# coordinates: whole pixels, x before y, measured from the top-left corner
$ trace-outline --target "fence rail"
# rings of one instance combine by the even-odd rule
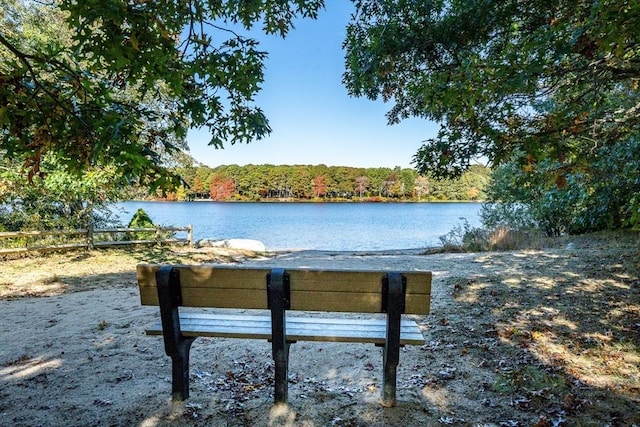
[[[101,248],[113,246],[157,244],[182,244],[193,245],[193,227],[189,225],[185,227],[163,227],[159,226],[146,228],[130,228],[86,229],[51,231],[34,231],[0,232],[0,255],[18,254],[32,252],[42,252],[59,251],[75,249],[86,249]],[[61,236],[74,240],[71,235],[81,242],[48,244],[42,244],[41,240]],[[14,243],[7,248],[4,242],[12,239],[25,240]],[[177,232],[186,232],[186,237],[180,238],[173,235]],[[124,233],[126,240],[118,240],[116,236]],[[95,236],[108,236],[107,239],[100,239]],[[148,233],[149,235],[141,236],[137,233]]]

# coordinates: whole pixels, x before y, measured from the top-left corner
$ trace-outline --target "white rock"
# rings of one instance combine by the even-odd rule
[[[258,252],[266,252],[266,248],[263,242],[251,239],[231,239],[217,240],[203,239],[198,242],[197,246],[202,247],[220,247],[232,249],[243,250]]]
[[[247,250],[258,252],[266,252],[266,248],[263,242],[255,240],[249,239],[227,239],[228,248],[236,249]]]

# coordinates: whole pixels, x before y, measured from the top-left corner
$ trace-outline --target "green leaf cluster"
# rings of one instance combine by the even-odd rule
[[[134,214],[129,222],[128,227],[131,228],[152,228],[155,226],[153,221],[145,210],[140,208]],[[154,239],[155,233],[153,232],[128,232],[126,236],[127,240],[141,240]]]
[[[262,138],[270,132],[269,122],[253,100],[263,80],[263,63],[267,53],[260,50],[257,41],[239,33],[257,25],[267,33],[286,36],[297,16],[314,18],[323,4],[322,0],[263,1],[157,0],[53,0],[47,3],[24,0],[7,0],[0,19],[0,152],[10,158],[20,160],[30,180],[43,173],[43,158],[54,155],[58,164],[68,172],[77,173],[97,166],[114,165],[118,175],[154,188],[179,184],[179,178],[165,167],[168,158],[184,146],[184,139],[189,127],[206,127],[212,135],[211,144],[218,146]]]
[[[8,231],[76,229],[86,229],[91,223],[97,228],[111,225],[117,221],[109,207],[110,202],[119,199],[122,183],[118,182],[115,167],[93,168],[85,171],[81,174],[72,174],[63,170],[54,157],[50,156],[42,161],[43,176],[34,176],[29,184],[28,178],[19,173],[20,169],[16,162],[5,159],[0,163],[0,230]]]
[[[514,229],[541,228],[551,237],[567,233],[575,234],[603,230],[638,226],[638,196],[640,189],[640,142],[636,138],[613,147],[601,146],[593,155],[593,159],[586,170],[563,170],[567,166],[557,161],[546,160],[527,170],[523,169],[517,160],[506,163],[496,169],[487,190],[489,203],[484,207],[482,215],[484,224],[491,229],[504,226]]]
[[[632,1],[532,1],[470,2],[461,0],[387,1],[358,0],[357,11],[347,30],[345,84],[352,95],[383,99],[394,103],[387,117],[392,124],[410,116],[423,117],[443,123],[438,137],[428,141],[417,153],[416,160],[421,171],[429,170],[438,175],[458,175],[475,156],[484,156],[497,164],[509,160],[517,150],[537,158],[548,156],[560,160],[565,159],[585,145],[614,145],[637,133],[640,116],[638,104],[640,5]]]

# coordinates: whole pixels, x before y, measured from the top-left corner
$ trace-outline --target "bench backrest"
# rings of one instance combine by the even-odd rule
[[[382,287],[386,271],[319,270],[307,269],[285,269],[289,279],[290,293],[290,309],[308,311],[362,312],[377,313],[382,311]],[[179,272],[181,292],[181,306],[196,307],[261,309],[268,309],[267,277],[272,271],[268,268],[175,265],[174,268]],[[408,314],[429,314],[432,272],[412,272],[401,272],[406,282],[405,305],[404,312]],[[141,264],[136,267],[142,305],[158,305],[158,298],[155,272],[159,269],[160,265]]]

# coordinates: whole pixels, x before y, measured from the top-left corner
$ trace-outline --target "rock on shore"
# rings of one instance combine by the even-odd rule
[[[228,239],[218,240],[206,239],[202,239],[196,243],[196,247],[220,247],[240,250],[244,250],[258,252],[266,252],[266,248],[263,242],[257,240],[249,239]]]

